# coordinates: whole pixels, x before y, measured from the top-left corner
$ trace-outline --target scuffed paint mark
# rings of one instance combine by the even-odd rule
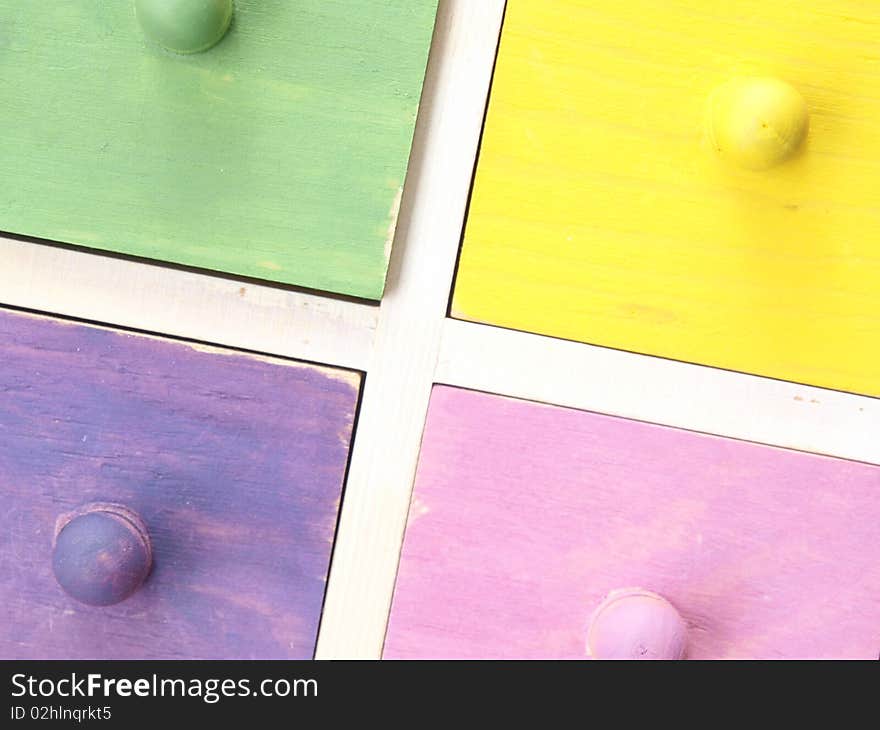
[[[399,216],[403,192],[403,185],[398,187],[389,212],[390,221],[386,232],[386,236],[384,246],[384,256],[386,263],[390,260],[391,251],[396,232]]]
[[[410,510],[409,517],[409,521],[412,522],[430,513],[430,509],[426,503],[419,497],[414,497]]]

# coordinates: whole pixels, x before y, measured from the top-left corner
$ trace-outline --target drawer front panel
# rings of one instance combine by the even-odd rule
[[[637,586],[660,593],[676,606],[689,626],[689,658],[878,657],[880,642],[880,467],[813,455],[557,407],[437,386],[432,397],[384,653],[387,658],[584,658],[587,628],[592,611],[611,590]]]
[[[708,0],[642,1],[509,0],[453,300],[454,316],[578,341],[875,396],[880,394],[880,97],[880,72],[874,53],[880,7],[857,0],[811,0],[804,3]],[[707,111],[714,92],[735,78],[774,76],[793,86],[806,102],[810,128],[801,154],[769,170],[744,169],[719,157],[708,133]]]
[[[359,387],[358,374],[192,346],[23,315],[0,313],[0,592],[0,657],[15,658],[308,658],[313,655]],[[53,575],[53,534],[58,516],[91,502],[123,504],[140,514],[152,539],[153,568],[141,589],[117,605],[97,608],[81,604],[62,592]]]
[[[437,0],[395,0],[377,3],[342,0],[235,0],[232,25],[226,37],[204,53],[177,56],[144,39],[132,3],[92,0],[40,3],[0,0],[0,60],[3,66],[0,130],[5,141],[0,152],[0,230],[201,268],[374,299],[381,296],[430,45]]]

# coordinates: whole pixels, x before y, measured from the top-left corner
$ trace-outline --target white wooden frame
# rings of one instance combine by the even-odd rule
[[[379,658],[381,653],[431,385],[443,383],[880,464],[880,400],[448,319],[447,308],[504,8],[504,0],[442,0],[385,297],[379,307],[66,248],[0,237],[0,304],[365,371],[366,379],[316,655],[320,658]]]

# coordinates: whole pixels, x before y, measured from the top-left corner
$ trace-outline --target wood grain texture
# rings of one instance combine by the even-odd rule
[[[314,650],[359,385],[356,374],[205,349],[40,318],[0,313],[0,653],[3,658],[310,658]],[[121,502],[141,515],[151,535],[155,565],[149,579],[134,596],[115,606],[97,609],[84,606],[65,596],[52,575],[51,556],[55,518],[85,502]]]
[[[880,103],[880,58],[876,53],[880,6],[860,0],[761,1],[689,0],[619,2],[615,0],[509,0],[453,302],[454,316],[575,340],[875,396],[880,395]],[[738,75],[772,75],[793,84],[805,97],[811,117],[806,149],[798,159],[764,172],[741,171],[721,161],[707,141],[703,114],[713,88]]]
[[[689,625],[691,658],[847,657],[877,659],[880,641],[880,468],[861,464],[578,411],[438,386],[432,397],[384,653],[385,657],[538,658],[583,658],[589,615],[609,590],[636,585],[660,592],[677,607]]]
[[[133,3],[80,0],[45,4],[0,0],[0,94],[4,100],[0,116],[0,230],[230,273],[375,299],[381,296],[411,144],[437,0],[236,0],[233,27],[216,48],[183,58],[146,42],[136,21]]]

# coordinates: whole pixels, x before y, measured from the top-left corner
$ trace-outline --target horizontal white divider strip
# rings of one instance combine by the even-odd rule
[[[378,314],[377,306],[304,293],[202,273],[54,246],[0,237],[0,304],[233,347],[362,370],[368,365]]]
[[[880,464],[880,399],[828,390],[515,331],[450,319],[445,322],[435,382],[625,417],[724,436]]]

